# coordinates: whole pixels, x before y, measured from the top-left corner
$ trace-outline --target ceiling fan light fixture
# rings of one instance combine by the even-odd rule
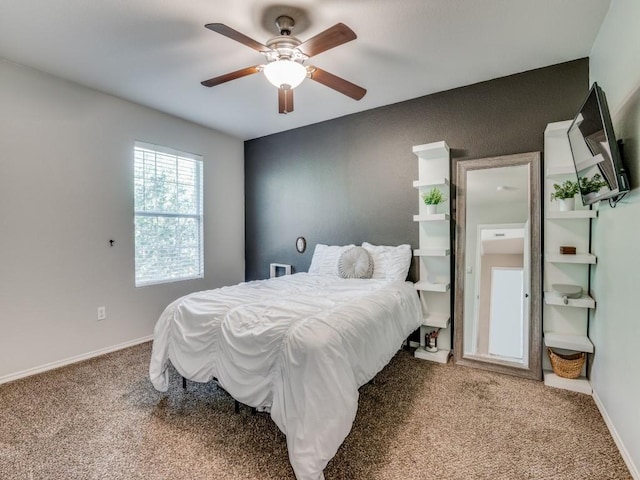
[[[283,59],[268,63],[264,68],[263,71],[269,82],[278,88],[293,89],[302,83],[302,82],[307,75],[307,69],[300,63],[285,59]]]

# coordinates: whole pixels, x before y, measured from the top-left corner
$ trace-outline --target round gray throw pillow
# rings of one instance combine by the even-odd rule
[[[373,261],[368,251],[362,247],[357,246],[348,249],[343,252],[339,258],[338,263],[338,273],[341,278],[360,278],[367,279],[372,277],[374,268]]]

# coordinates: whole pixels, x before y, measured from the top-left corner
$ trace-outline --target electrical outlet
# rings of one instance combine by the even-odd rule
[[[101,306],[97,308],[97,320],[100,321],[106,319],[106,308],[105,306]]]

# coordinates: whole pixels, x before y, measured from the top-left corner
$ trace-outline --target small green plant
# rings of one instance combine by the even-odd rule
[[[437,187],[433,187],[433,188],[423,195],[422,197],[426,205],[437,205],[441,203],[445,200],[443,195],[441,191]]]
[[[582,195],[585,195],[598,192],[601,188],[607,186],[607,182],[603,180],[600,174],[596,174],[590,179],[587,177],[581,177],[579,180],[579,184]]]
[[[580,190],[577,182],[573,182],[568,180],[561,184],[554,184],[553,186],[555,190],[551,195],[551,200],[557,200],[570,199],[574,197]]]

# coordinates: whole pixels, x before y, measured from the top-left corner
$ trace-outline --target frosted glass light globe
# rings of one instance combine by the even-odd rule
[[[292,89],[300,85],[306,76],[307,72],[306,68],[300,63],[289,60],[279,60],[267,64],[263,70],[264,73],[269,82],[278,88],[290,88]]]

